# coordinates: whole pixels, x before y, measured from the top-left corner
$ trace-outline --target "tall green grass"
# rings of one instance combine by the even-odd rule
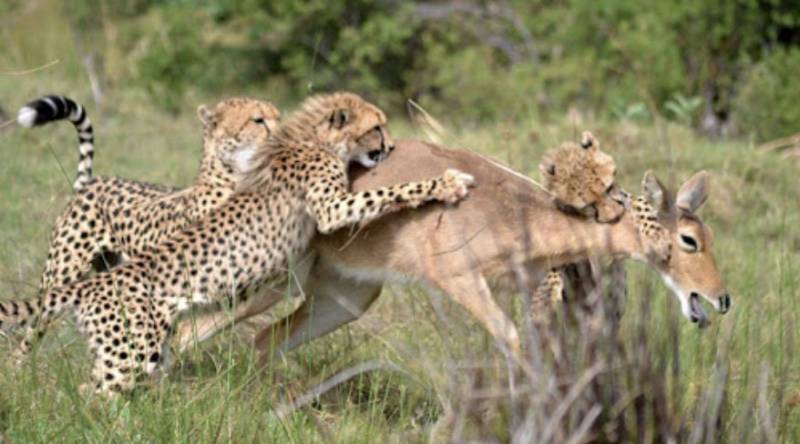
[[[81,338],[69,322],[47,337],[31,361],[20,368],[0,362],[0,439],[12,442],[189,442],[248,441],[420,442],[452,436],[511,439],[528,404],[500,395],[473,405],[469,394],[488,387],[495,394],[506,391],[505,362],[486,333],[449,301],[416,287],[392,286],[362,320],[291,354],[287,362],[277,363],[264,375],[256,371],[253,353],[238,332],[227,333],[185,355],[164,382],[113,401],[86,400],[77,389],[88,376],[88,354]],[[662,373],[673,429],[683,441],[692,441],[701,429],[703,440],[800,441],[800,360],[797,356],[800,274],[800,206],[797,202],[800,165],[771,153],[760,153],[747,141],[712,141],[701,139],[684,127],[662,124],[641,127],[629,122],[606,122],[575,115],[547,122],[528,119],[469,127],[450,127],[443,143],[488,154],[535,178],[540,154],[564,140],[576,140],[583,129],[591,129],[619,165],[619,182],[635,193],[645,169],[652,169],[673,189],[699,168],[713,173],[712,195],[700,214],[716,233],[714,252],[733,299],[733,310],[724,317],[714,316],[712,327],[702,332],[681,318],[676,302],[651,271],[638,264],[629,265],[630,294],[621,327],[622,342],[631,349],[645,337],[648,347],[645,361]],[[66,124],[28,131],[10,126],[0,131],[0,299],[34,297],[52,225],[69,197],[77,154],[75,131]],[[88,107],[97,132],[96,175],[117,175],[173,185],[188,185],[199,162],[200,127],[191,111],[173,119],[151,107],[139,92],[121,87],[108,91],[103,108]],[[32,25],[0,26],[0,106],[11,112],[39,94],[62,91],[90,104],[91,95],[66,30],[54,17],[27,17],[50,23],[33,35],[24,34]],[[375,359],[398,368],[365,373],[326,393],[316,402],[282,419],[275,414],[275,407],[345,368]],[[394,134],[417,137],[421,134],[399,116],[392,116]],[[713,417],[703,405],[722,386],[721,414]],[[61,59],[54,67],[21,76],[7,73]],[[499,295],[521,321],[520,295]],[[650,390],[629,367],[626,389]],[[562,318],[559,329],[569,335],[570,327]],[[699,427],[715,420],[713,433]],[[8,356],[8,345],[1,344],[0,356]]]

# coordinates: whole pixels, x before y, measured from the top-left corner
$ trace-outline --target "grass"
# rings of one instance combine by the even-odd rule
[[[17,370],[7,363],[0,363],[0,441],[21,442],[250,442],[317,442],[419,442],[447,435],[462,426],[462,435],[510,440],[519,404],[507,397],[489,406],[479,418],[465,408],[464,394],[480,383],[493,387],[505,378],[503,360],[488,337],[465,313],[445,300],[413,286],[385,288],[384,295],[362,320],[293,353],[287,362],[274,365],[264,377],[255,372],[253,353],[237,332],[227,333],[183,356],[176,368],[164,382],[111,402],[83,399],[76,390],[88,375],[88,355],[81,338],[68,322],[48,336],[30,363]],[[629,264],[630,296],[621,327],[622,342],[632,351],[646,336],[647,362],[663,375],[668,407],[682,440],[689,441],[711,415],[701,407],[716,386],[723,387],[720,418],[712,439],[762,442],[774,437],[783,442],[800,441],[800,359],[796,358],[800,288],[800,213],[797,199],[800,165],[771,154],[757,152],[747,140],[708,141],[679,126],[597,121],[588,116],[574,117],[543,122],[532,119],[472,127],[450,127],[446,145],[468,147],[503,160],[519,171],[536,178],[538,161],[543,151],[566,139],[577,139],[582,128],[591,129],[619,165],[619,180],[628,190],[637,191],[644,170],[652,169],[673,188],[699,168],[713,172],[712,196],[700,214],[716,233],[714,251],[733,298],[733,311],[724,317],[714,316],[711,328],[701,332],[680,318],[677,304],[650,270],[638,264]],[[28,132],[13,127],[0,130],[0,300],[34,296],[51,227],[68,198],[77,155],[74,131],[66,124]],[[108,92],[103,113],[90,108],[97,134],[96,174],[125,176],[160,183],[188,185],[197,166],[200,153],[200,127],[191,111],[173,118],[150,106],[137,90],[118,87]],[[72,51],[58,51],[58,27],[45,28],[36,44],[25,41],[13,27],[3,27],[0,34],[8,44],[0,53],[0,72],[24,69],[58,58],[63,61],[48,69],[23,76],[0,74],[0,105],[9,112],[44,92],[66,92],[89,104],[90,95]],[[374,359],[395,364],[401,371],[383,370],[364,374],[323,395],[317,403],[279,420],[273,410],[288,393],[295,396],[342,369]],[[395,117],[395,134],[420,137],[414,128]],[[623,386],[636,387],[639,369],[625,368]],[[507,294],[505,303],[519,315],[521,298]],[[645,384],[642,394],[659,392]],[[7,345],[1,344],[0,355],[7,356]],[[567,322],[559,322],[561,330],[570,330]]]

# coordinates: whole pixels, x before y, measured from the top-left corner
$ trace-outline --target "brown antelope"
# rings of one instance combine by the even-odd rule
[[[712,251],[713,234],[695,213],[707,197],[708,173],[700,172],[684,183],[674,200],[650,171],[643,176],[643,197],[636,198],[616,223],[605,224],[560,211],[550,197],[529,179],[473,152],[443,148],[422,142],[405,140],[397,143],[394,153],[375,169],[355,174],[351,183],[354,191],[424,178],[445,168],[456,168],[474,175],[477,185],[468,198],[456,206],[432,205],[413,212],[402,212],[371,223],[354,232],[346,230],[314,239],[317,256],[309,274],[298,275],[306,298],[298,310],[288,318],[264,329],[256,335],[255,344],[267,360],[273,347],[278,355],[334,330],[360,317],[379,295],[385,282],[414,280],[441,292],[465,308],[495,337],[515,355],[520,349],[518,330],[492,297],[489,282],[513,283],[515,270],[527,270],[533,283],[552,268],[592,257],[633,258],[647,263],[660,274],[679,301],[683,315],[703,328],[710,322],[698,299],[704,297],[722,314],[730,309],[730,300],[716,266]],[[203,339],[231,320],[218,315],[185,322],[179,327],[180,346],[185,346],[193,339],[192,330]],[[285,294],[278,290],[270,296],[254,300],[234,311],[234,322],[265,311]]]

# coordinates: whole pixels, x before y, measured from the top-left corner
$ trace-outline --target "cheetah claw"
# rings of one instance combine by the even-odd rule
[[[476,182],[473,176],[456,169],[447,169],[443,175],[444,188],[439,196],[440,200],[451,204],[460,201],[468,195],[470,187],[474,186]]]

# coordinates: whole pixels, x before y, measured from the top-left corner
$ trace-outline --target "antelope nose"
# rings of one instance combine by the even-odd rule
[[[719,300],[718,309],[719,313],[723,314],[727,313],[730,309],[731,305],[731,300],[730,295],[726,293],[721,296],[720,296],[718,300]]]

